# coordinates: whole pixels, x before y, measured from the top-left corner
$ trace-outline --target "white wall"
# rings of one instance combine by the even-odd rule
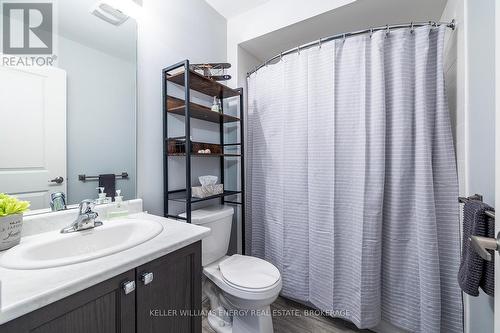
[[[446,37],[445,66],[445,77],[456,147],[459,182],[461,196],[467,196],[477,193],[483,194],[485,202],[494,204],[494,101],[494,49],[494,1],[449,0],[442,16],[442,21],[448,21],[454,17],[457,22],[457,29],[453,32],[449,32]],[[464,305],[465,333],[486,332],[493,332],[493,300],[481,291],[479,297],[472,297],[464,294]]]
[[[460,196],[468,196],[467,171],[467,149],[466,141],[467,133],[466,128],[468,124],[466,121],[466,102],[467,98],[466,89],[467,84],[466,73],[466,37],[465,4],[465,0],[449,0],[442,14],[441,21],[449,21],[452,19],[456,19],[456,29],[447,31],[445,38],[445,57],[444,61],[445,69],[445,79],[448,102],[451,118],[456,154]],[[477,314],[471,319],[471,306],[478,308],[478,311],[491,312],[486,306],[487,303],[471,304],[472,303],[479,303],[464,293],[464,315],[465,331],[470,332],[471,325],[476,320]],[[462,229],[462,214],[460,214],[460,229]]]
[[[467,191],[469,195],[476,193],[483,194],[486,203],[494,206],[495,198],[495,73],[495,0],[489,0],[477,1],[473,0],[466,0],[467,67],[468,94],[466,120],[466,144],[467,154],[466,164]],[[494,326],[494,320],[493,299],[481,291],[479,297],[467,297],[469,322],[468,326],[469,332],[493,332]]]
[[[244,42],[291,25],[353,2],[356,0],[310,0],[306,1],[296,0],[272,0],[251,10],[229,19],[227,25],[227,59],[233,66],[231,73],[234,78],[230,81],[230,85],[236,85],[240,80],[238,52],[238,45]]]
[[[456,148],[460,195],[466,195],[467,191],[466,173],[465,171],[466,163],[465,134],[466,91],[465,34],[465,23],[464,19],[465,5],[464,0],[449,0],[442,14],[441,21],[450,21],[455,18],[456,24],[456,30],[447,29],[445,37],[445,51],[444,55],[445,79],[448,98],[448,103],[452,122],[454,143]]]
[[[495,0],[476,1],[472,0],[467,0],[467,40],[468,58],[467,62],[469,87],[468,85],[469,98],[467,107],[469,111],[467,116],[469,136],[469,147],[468,152],[469,164],[468,187],[470,193],[483,193],[485,202],[493,205],[495,196],[494,187],[494,163],[495,101],[495,75],[494,71],[495,61]]]
[[[161,72],[163,68],[188,58],[192,62],[220,62],[226,60],[226,20],[203,0],[143,0],[143,13],[138,25],[138,140],[137,144],[138,164],[138,196],[144,200],[144,209],[154,214],[163,215],[163,174],[162,121],[162,87]],[[208,134],[203,130],[199,130],[200,135]]]

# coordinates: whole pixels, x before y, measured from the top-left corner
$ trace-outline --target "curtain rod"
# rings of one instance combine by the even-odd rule
[[[342,33],[323,38],[321,38],[318,40],[304,44],[280,53],[267,60],[263,63],[261,65],[257,66],[251,71],[247,73],[247,77],[256,72],[263,67],[275,60],[280,59],[285,55],[287,55],[307,49],[314,46],[318,46],[321,47],[322,43],[328,42],[337,39],[345,38],[359,35],[363,34],[370,33],[370,35],[374,32],[382,30],[387,30],[387,33],[389,33],[391,29],[412,28],[411,29],[418,27],[430,25],[430,26],[435,27],[443,25],[454,30],[456,26],[454,18],[451,22],[436,22],[432,21],[426,22],[414,22],[403,24],[388,25],[367,29],[345,33]]]

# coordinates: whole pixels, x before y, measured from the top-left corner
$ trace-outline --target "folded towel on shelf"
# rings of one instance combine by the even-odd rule
[[[475,251],[469,239],[471,236],[494,237],[495,220],[485,214],[485,210],[494,210],[489,205],[477,200],[469,200],[464,204],[463,211],[463,240],[461,262],[458,275],[458,281],[461,288],[464,292],[472,296],[479,296],[479,286],[487,294],[494,297],[494,260],[488,261],[481,258]]]
[[[116,191],[116,179],[115,174],[102,174],[100,175],[99,176],[99,187],[104,187],[104,192],[106,193],[107,197],[112,197],[114,202],[114,199]]]

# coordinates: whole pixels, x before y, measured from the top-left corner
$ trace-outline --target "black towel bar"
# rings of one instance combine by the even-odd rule
[[[84,174],[80,174],[82,175],[78,175],[78,180],[84,182],[88,181],[92,181],[99,180],[99,176],[88,176]],[[115,178],[118,179],[128,179],[129,177],[129,176],[127,172],[123,172],[119,175],[115,175]]]
[[[461,203],[465,203],[469,200],[477,200],[482,202],[483,200],[483,196],[479,194],[474,194],[473,196],[467,197],[458,197],[458,201]],[[486,210],[485,213],[488,216],[494,219],[495,219],[495,212],[488,210]]]

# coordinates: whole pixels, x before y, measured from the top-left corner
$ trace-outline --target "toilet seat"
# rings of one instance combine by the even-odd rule
[[[259,258],[236,254],[227,258],[219,263],[218,267],[220,271],[222,278],[226,283],[235,288],[251,292],[257,292],[271,288],[277,284],[280,280],[280,271],[272,264]]]
[[[232,256],[225,256],[219,260],[203,267],[203,273],[224,292],[243,299],[257,301],[259,302],[268,299],[272,299],[278,296],[278,295],[281,290],[282,284],[281,275],[275,284],[266,288],[260,289],[251,289],[238,286],[228,281],[222,275],[219,264],[228,259]]]

